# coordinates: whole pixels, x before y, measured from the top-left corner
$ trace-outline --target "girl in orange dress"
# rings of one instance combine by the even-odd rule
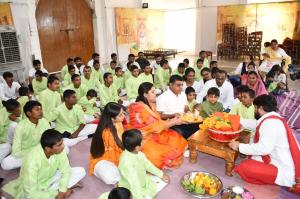
[[[139,95],[136,100],[136,103],[131,104],[129,107],[129,111],[130,121],[128,127],[133,128],[139,129],[143,134],[144,140],[144,145],[142,151],[152,163],[160,169],[168,167],[169,168],[174,168],[180,166],[183,161],[183,154],[187,146],[187,142],[180,134],[173,130],[169,129],[171,127],[175,125],[179,125],[184,123],[181,118],[176,118],[169,120],[165,121],[160,119],[160,116],[155,107],[156,96],[155,89],[152,83],[146,82],[141,84],[138,90]]]
[[[103,112],[98,126],[94,136],[91,143],[90,154],[90,165],[89,174],[95,176],[103,181],[107,184],[116,184],[120,179],[120,175],[117,167],[118,165],[119,157],[123,150],[123,147],[121,139],[124,130],[123,127],[122,122],[124,119],[124,112],[121,105],[111,102],[106,105]]]

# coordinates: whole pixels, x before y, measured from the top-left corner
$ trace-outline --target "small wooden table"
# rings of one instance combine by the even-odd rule
[[[198,151],[218,157],[223,159],[226,161],[225,168],[225,174],[229,176],[232,176],[232,171],[235,165],[235,161],[238,155],[238,152],[233,150],[229,148],[228,143],[223,143],[215,141],[210,138],[209,139],[208,133],[207,131],[202,133],[198,131],[194,134],[188,139],[188,143],[190,152],[190,162],[194,164],[197,160],[197,151]]]

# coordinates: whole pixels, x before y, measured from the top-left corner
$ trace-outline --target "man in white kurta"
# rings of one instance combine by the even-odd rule
[[[5,101],[9,99],[15,99],[19,96],[18,91],[21,86],[19,83],[14,81],[14,77],[12,73],[10,72],[5,72],[3,73],[3,77],[4,81],[0,84],[0,94],[1,100]]]
[[[231,142],[229,145],[232,149],[237,150],[241,153],[248,155],[250,155],[251,159],[244,160],[241,164],[235,167],[235,170],[245,181],[256,184],[277,184],[283,186],[292,187],[295,183],[295,166],[292,154],[291,153],[290,147],[292,147],[288,138],[287,128],[282,120],[281,116],[275,112],[277,103],[274,97],[267,95],[258,96],[254,101],[256,118],[258,118],[256,132],[256,136],[253,144],[244,144],[236,142]]]

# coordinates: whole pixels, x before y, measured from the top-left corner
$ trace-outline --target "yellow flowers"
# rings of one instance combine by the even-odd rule
[[[203,132],[210,128],[211,129],[213,129],[223,131],[231,131],[239,127],[239,116],[238,119],[235,115],[231,115],[227,113],[223,112],[216,112],[204,120],[202,124],[200,124],[200,131]]]

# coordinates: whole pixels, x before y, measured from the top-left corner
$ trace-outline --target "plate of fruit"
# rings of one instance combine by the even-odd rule
[[[203,119],[199,114],[195,113],[187,112],[189,113],[185,113],[182,117],[182,120],[186,121],[184,122],[193,123],[200,123],[204,120]]]
[[[215,175],[211,173],[207,172],[199,171],[191,171],[193,172],[186,173],[181,179],[180,183],[183,190],[188,194],[197,198],[213,198],[217,196],[222,191],[223,185],[222,181]]]

